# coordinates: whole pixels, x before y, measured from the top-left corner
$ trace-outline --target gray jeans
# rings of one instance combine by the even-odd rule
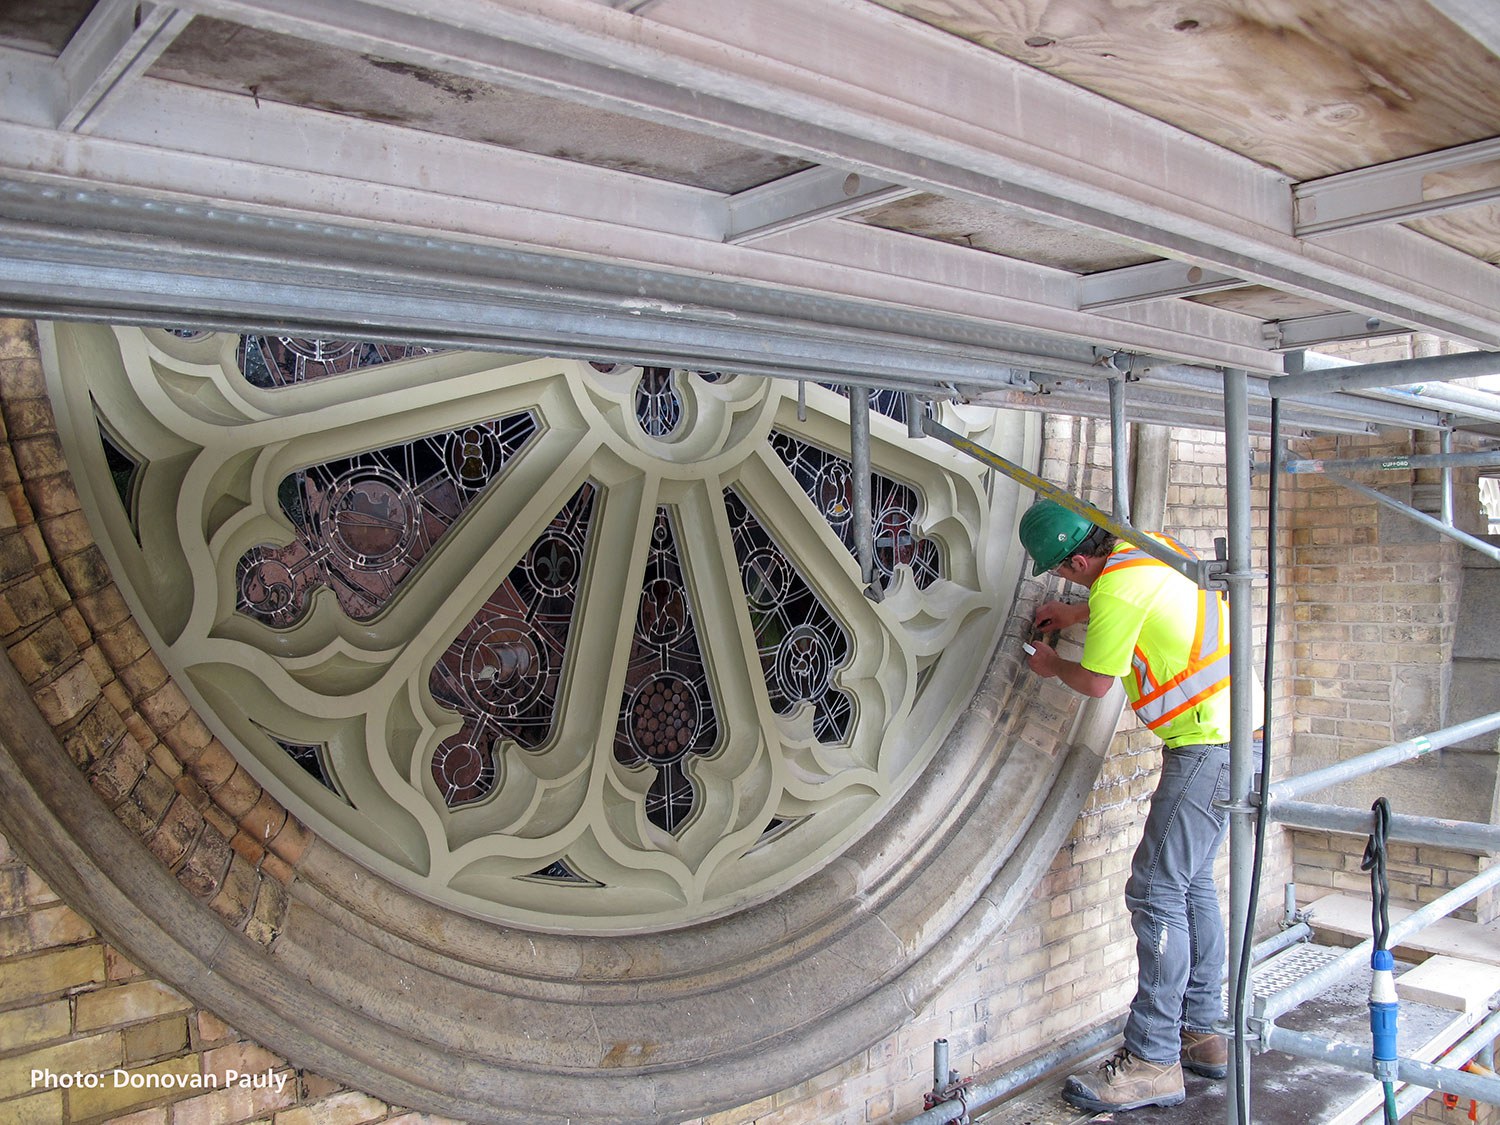
[[[1137,943],[1138,985],[1124,1031],[1124,1045],[1136,1056],[1156,1063],[1176,1063],[1180,1049],[1179,1029],[1210,1032],[1223,1015],[1222,991],[1225,957],[1224,927],[1214,876],[1215,859],[1227,833],[1227,813],[1212,804],[1229,796],[1229,747],[1223,744],[1187,746],[1163,750],[1163,765],[1125,890]]]

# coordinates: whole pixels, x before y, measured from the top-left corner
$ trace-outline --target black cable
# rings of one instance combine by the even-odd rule
[[[1248,908],[1241,943],[1241,955],[1232,998],[1233,1025],[1237,1033],[1244,1024],[1244,1010],[1249,987],[1252,945],[1255,929],[1267,822],[1266,799],[1270,787],[1272,726],[1275,682],[1274,667],[1276,628],[1277,537],[1279,506],[1281,450],[1280,427],[1280,398],[1271,399],[1270,425],[1271,454],[1268,493],[1267,554],[1267,605],[1265,659],[1263,683],[1262,748],[1259,787],[1260,799],[1257,807]],[[1239,1120],[1249,1122],[1249,1094],[1244,1069],[1236,1050],[1235,1061],[1235,1094]]]
[[[1373,803],[1374,826],[1361,861],[1361,870],[1371,872],[1372,930],[1376,949],[1387,950],[1389,930],[1389,889],[1386,864],[1387,856],[1386,844],[1390,815],[1389,801],[1382,796]]]

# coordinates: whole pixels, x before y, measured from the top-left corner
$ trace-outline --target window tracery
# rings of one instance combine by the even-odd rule
[[[274,792],[334,840],[346,838],[385,873],[472,913],[594,932],[691,922],[764,897],[827,861],[882,813],[939,742],[1000,627],[995,569],[985,555],[995,497],[981,470],[933,444],[912,446],[893,397],[872,429],[874,535],[886,600],[866,599],[854,559],[846,400],[824,388],[793,384],[726,373],[493,357],[337,341],[89,329],[98,361],[70,392],[74,442],[88,437],[98,480],[90,502],[115,505],[106,542],[178,678]],[[942,407],[945,423],[982,437],[1000,423],[994,413]],[[131,500],[157,514],[133,536]]]

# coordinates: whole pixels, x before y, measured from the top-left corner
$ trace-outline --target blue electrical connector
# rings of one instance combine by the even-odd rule
[[[1369,1003],[1372,1038],[1372,1054],[1375,1076],[1384,1082],[1395,1081],[1398,1055],[1397,1044],[1398,999],[1394,984],[1394,958],[1388,949],[1376,949],[1371,957],[1372,977]]]

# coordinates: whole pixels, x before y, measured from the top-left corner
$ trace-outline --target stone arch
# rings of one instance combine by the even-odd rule
[[[84,518],[58,438],[34,336],[13,322],[5,339],[2,411],[15,470],[8,490],[12,520],[0,532],[0,600],[9,618],[11,666],[0,666],[7,712],[0,823],[51,883],[134,960],[284,1056],[396,1103],[483,1122],[671,1121],[747,1102],[832,1067],[903,1024],[1005,926],[1061,845],[1093,780],[1118,715],[1023,676],[1018,643],[1038,588],[1029,579],[1017,585],[1015,612],[990,652],[979,684],[930,763],[871,828],[833,860],[772,898],[727,915],[655,933],[578,936],[497,924],[421,898],[322,840],[253,779],[175,686],[127,608]]]

